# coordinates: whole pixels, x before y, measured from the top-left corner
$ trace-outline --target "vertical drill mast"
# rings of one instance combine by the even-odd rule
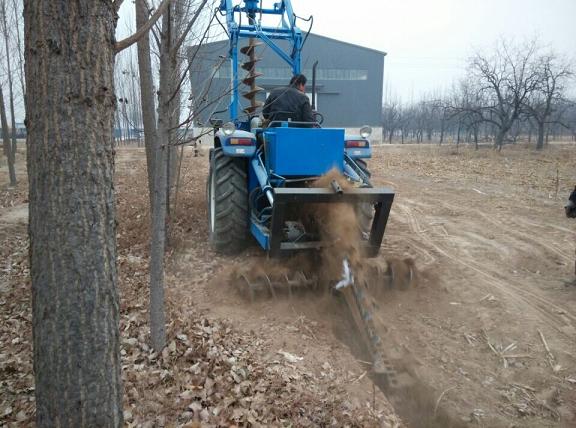
[[[230,41],[229,56],[231,63],[231,89],[230,116],[233,121],[238,122],[241,106],[239,95],[239,84],[242,83],[249,86],[249,90],[243,93],[243,97],[250,101],[250,105],[242,108],[249,118],[261,108],[263,103],[256,100],[257,94],[264,90],[256,85],[256,78],[263,75],[256,70],[256,64],[260,59],[256,53],[256,47],[265,45],[286,62],[294,74],[300,73],[300,61],[302,45],[302,37],[300,29],[296,25],[296,19],[290,0],[281,0],[275,3],[270,7],[264,7],[265,0],[244,0],[238,5],[233,5],[231,0],[221,0],[219,12],[226,16],[228,33]],[[249,43],[240,48],[240,53],[248,56],[247,60],[240,67],[248,72],[240,79],[238,73],[238,54],[239,42],[240,38],[247,38]],[[262,26],[262,18],[266,16],[277,16],[280,20],[280,24],[276,27]],[[290,51],[286,53],[275,41],[277,40],[287,40],[290,44]],[[247,23],[242,22],[243,17],[247,18]]]

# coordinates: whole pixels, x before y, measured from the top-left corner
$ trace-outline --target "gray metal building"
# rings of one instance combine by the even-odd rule
[[[384,61],[386,53],[310,33],[302,52],[302,70],[308,79],[307,91],[311,91],[313,62],[318,61],[317,72],[317,92],[316,103],[317,109],[325,118],[323,126],[336,127],[358,127],[366,124],[376,126],[381,125]],[[227,58],[228,40],[203,45],[199,47],[189,47],[188,54],[190,65],[190,76],[193,90],[192,99],[192,107],[196,112],[198,126],[206,125],[209,115],[228,120],[227,108],[230,100],[229,92],[231,86],[230,79],[231,70],[230,62]],[[263,58],[257,65],[257,71],[263,74],[257,80],[257,85],[265,89],[265,93],[259,94],[259,100],[264,101],[271,88],[288,85],[291,75],[290,67],[265,44],[257,48],[257,56]],[[241,46],[247,43],[247,39],[240,39]],[[248,105],[247,101],[241,97],[242,105]],[[240,79],[246,72],[240,68]],[[244,89],[241,84],[240,94]]]

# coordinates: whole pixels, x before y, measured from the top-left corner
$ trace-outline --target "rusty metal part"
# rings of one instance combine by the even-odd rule
[[[236,284],[242,294],[247,295],[252,302],[260,298],[275,298],[281,294],[287,294],[290,296],[303,290],[314,290],[318,289],[318,281],[316,277],[307,275],[302,271],[296,271],[295,273],[285,274],[270,274],[262,273],[255,275],[241,274],[239,278],[241,280]]]
[[[248,74],[244,77],[242,81],[244,84],[249,86],[249,90],[242,94],[243,97],[250,101],[250,105],[243,110],[249,115],[253,114],[264,104],[261,102],[256,100],[258,93],[263,92],[264,89],[256,85],[256,78],[262,75],[262,73],[256,72],[255,68],[257,62],[262,59],[256,56],[256,47],[261,45],[262,43],[257,42],[255,38],[250,38],[248,45],[244,46],[240,49],[240,52],[248,56],[248,60],[241,65],[241,68],[248,71]]]
[[[251,114],[258,110],[260,108],[264,105],[264,103],[259,101],[256,101],[254,104],[243,109],[246,113]]]
[[[240,48],[240,52],[245,55],[250,56],[254,53],[255,48],[262,45],[263,44],[262,42],[258,42],[253,38],[251,38],[249,44]]]
[[[257,93],[264,91],[264,89],[260,87],[253,85],[249,91],[242,93],[243,97],[251,101],[255,98]]]
[[[255,79],[263,75],[263,73],[253,71],[245,76],[242,81],[243,84],[246,85],[250,86],[254,83]]]
[[[251,56],[249,59],[249,60],[243,63],[242,62],[241,68],[247,71],[252,71],[255,67],[256,63],[260,61],[263,58],[256,57],[252,58]]]

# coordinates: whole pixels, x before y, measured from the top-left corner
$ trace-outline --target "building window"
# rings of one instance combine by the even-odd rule
[[[353,81],[364,81],[368,79],[368,71],[361,69],[339,69],[335,68],[331,69],[318,68],[317,71],[317,80],[330,80]],[[263,74],[262,79],[271,80],[288,80],[292,77],[292,73],[290,69],[286,67],[258,67],[257,71]],[[218,70],[216,70],[214,77],[217,78],[231,78],[231,68],[229,64],[222,64]],[[311,81],[312,73],[312,69],[304,69],[303,72]]]

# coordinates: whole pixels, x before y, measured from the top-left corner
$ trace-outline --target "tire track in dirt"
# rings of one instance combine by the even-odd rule
[[[496,220],[485,213],[474,210],[467,209],[463,207],[458,207],[449,203],[441,201],[440,203],[451,209],[459,209],[464,211],[473,212],[481,217],[488,222],[504,231],[509,235],[514,237],[522,242],[529,242],[531,247],[531,248],[538,247],[542,247],[569,261],[572,261],[572,256],[551,245],[546,244],[540,240],[533,238],[527,233],[520,232],[518,229],[523,227],[516,220],[516,223],[513,219],[507,218],[504,220],[511,225],[505,225],[501,222]],[[520,221],[520,218],[516,219]]]
[[[571,334],[565,331],[567,326],[572,331],[576,332],[573,323],[576,322],[576,317],[565,309],[557,305],[553,302],[534,293],[511,282],[504,282],[496,278],[494,274],[489,273],[486,268],[478,263],[471,261],[466,261],[462,259],[462,253],[454,254],[449,248],[444,248],[423,232],[419,221],[414,213],[414,210],[409,207],[410,202],[407,198],[402,201],[396,203],[396,208],[402,211],[410,226],[413,233],[418,235],[420,239],[414,241],[420,244],[424,243],[433,248],[440,254],[452,261],[473,271],[480,275],[486,283],[497,289],[504,294],[510,297],[514,301],[523,302],[539,313],[549,326],[553,327],[565,336],[569,338],[573,338],[573,333]],[[549,311],[554,310],[564,315],[564,317],[558,316]]]
[[[524,243],[529,242],[530,248],[539,247],[543,247],[549,251],[566,260],[572,263],[572,254],[564,251],[549,243],[546,243],[536,238],[532,238],[530,233],[524,230],[534,227],[554,229],[565,234],[574,234],[574,232],[560,226],[547,224],[545,225],[531,222],[520,216],[514,218],[506,217],[500,222],[489,215],[476,209],[468,208],[464,205],[456,205],[444,200],[437,200],[435,203],[445,209],[457,212],[466,212],[468,218],[473,218],[473,216],[478,216],[509,235],[514,237],[520,242]],[[412,204],[428,209],[428,205],[420,201],[408,200],[404,200]],[[522,228],[522,232],[517,230]]]

